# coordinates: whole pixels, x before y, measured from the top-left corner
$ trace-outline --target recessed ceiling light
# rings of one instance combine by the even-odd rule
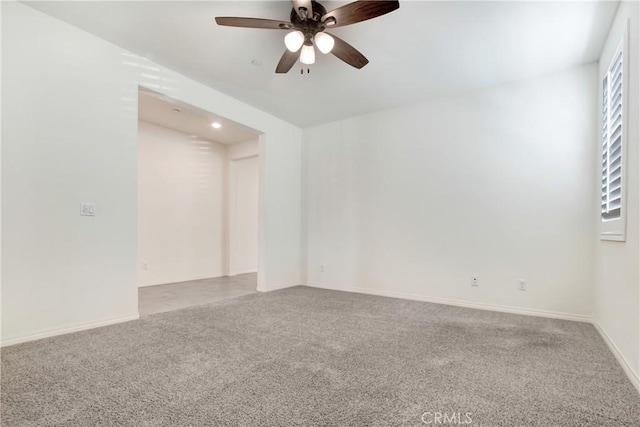
[[[213,122],[211,125],[213,128],[218,129],[222,127],[222,125],[218,122]]]
[[[253,59],[251,62],[252,65],[256,66],[260,66],[262,65],[262,61],[259,59]]]

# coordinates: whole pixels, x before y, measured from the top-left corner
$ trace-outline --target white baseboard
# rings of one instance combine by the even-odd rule
[[[524,308],[472,302],[463,300],[434,297],[393,291],[367,289],[366,288],[337,286],[316,284],[309,283],[305,286],[341,291],[351,292],[418,301],[427,302],[492,311],[532,316],[574,321],[591,323],[593,319],[589,316],[576,314]]]
[[[298,286],[300,286],[300,282],[288,282],[286,283],[271,285],[263,287],[258,286],[257,291],[260,292],[267,292],[288,288]]]
[[[592,323],[595,327],[603,339],[607,344],[609,348],[614,355],[618,362],[621,366],[629,379],[636,389],[640,394],[640,378],[637,373],[635,373],[626,359],[618,348],[613,341],[599,323],[594,319]]]
[[[86,323],[63,328],[54,329],[48,330],[25,336],[7,339],[2,341],[0,345],[2,347],[6,347],[22,343],[60,335],[96,328],[140,319],[138,314],[130,316],[102,321]]]
[[[154,286],[159,286],[173,284],[203,280],[224,277],[228,276],[220,272],[213,275],[208,275],[204,277],[196,278],[191,278],[187,279],[168,282],[154,283],[138,284],[138,288]]]
[[[155,286],[163,285],[166,283],[151,283],[149,284],[139,284],[138,287],[139,288]]]
[[[229,276],[233,276],[242,274],[257,273],[257,270],[253,269],[254,270],[244,270],[231,272],[227,275]]]

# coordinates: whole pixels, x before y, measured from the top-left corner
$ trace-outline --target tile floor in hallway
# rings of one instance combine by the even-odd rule
[[[139,288],[139,312],[141,316],[176,310],[188,307],[207,304],[221,300],[256,293],[257,281],[257,273],[248,273],[234,276],[220,277],[144,287]]]

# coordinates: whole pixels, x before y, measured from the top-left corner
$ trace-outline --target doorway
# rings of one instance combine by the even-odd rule
[[[254,293],[257,287],[259,175],[260,162],[258,140],[260,133],[250,128],[149,90],[141,89],[138,95],[138,281],[139,311],[141,315],[160,313]]]

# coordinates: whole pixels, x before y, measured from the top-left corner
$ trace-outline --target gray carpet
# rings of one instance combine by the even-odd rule
[[[149,316],[141,320],[9,347],[2,350],[1,403],[2,426],[328,426],[425,426],[421,419],[434,425],[456,425],[471,420],[470,426],[640,426],[640,398],[593,326],[587,324],[498,313],[402,300],[299,287],[270,293],[245,296],[213,304]]]

